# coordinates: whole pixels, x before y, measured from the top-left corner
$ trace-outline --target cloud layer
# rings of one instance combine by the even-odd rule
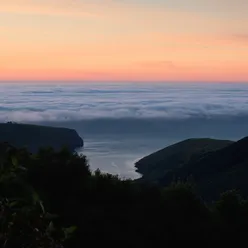
[[[248,84],[138,84],[94,84],[71,85],[26,85],[0,84],[0,122],[12,121],[21,122],[57,122],[83,120],[89,119],[124,118],[162,118],[170,120],[196,118],[219,118],[248,116]]]

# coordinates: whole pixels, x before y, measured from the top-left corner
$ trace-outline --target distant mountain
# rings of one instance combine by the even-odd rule
[[[136,165],[137,171],[143,175],[143,179],[148,181],[157,182],[161,179],[171,170],[182,167],[186,164],[197,160],[208,153],[225,147],[233,143],[232,141],[226,140],[219,140],[204,138],[200,139],[188,139],[165,148],[145,157],[137,162]]]
[[[16,147],[25,147],[31,152],[35,152],[41,147],[53,147],[56,151],[62,147],[66,146],[69,150],[74,151],[75,149],[84,145],[82,138],[78,134],[75,130],[66,128],[61,128],[44,126],[23,124],[18,124],[9,122],[11,123],[0,123],[0,143],[6,142]]]

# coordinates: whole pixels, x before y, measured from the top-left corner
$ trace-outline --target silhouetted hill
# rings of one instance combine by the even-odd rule
[[[204,138],[200,139],[188,139],[165,148],[154,153],[138,161],[136,164],[137,171],[143,175],[143,179],[150,181],[154,181],[154,182],[158,181],[165,176],[167,172],[173,169],[181,167],[191,161],[191,162],[195,161],[205,154],[209,152],[217,150],[227,146],[233,143],[232,141],[224,140],[219,140]]]
[[[205,198],[208,197],[211,199],[218,197],[219,193],[232,189],[240,190],[243,194],[248,195],[248,186],[247,182],[248,178],[248,136],[222,149],[210,153],[203,157],[202,157],[195,161],[190,161],[186,164],[180,168],[172,170],[165,175],[159,182],[163,185],[168,185],[172,181],[176,179],[184,180],[190,177],[193,179],[201,193]]]
[[[2,123],[0,126],[0,142],[6,142],[16,147],[26,147],[30,152],[35,152],[41,147],[51,147],[57,150],[65,146],[69,148],[72,151],[79,147],[83,147],[83,141],[81,137],[77,133],[75,130],[66,128],[60,128],[44,126],[23,124],[9,123]]]

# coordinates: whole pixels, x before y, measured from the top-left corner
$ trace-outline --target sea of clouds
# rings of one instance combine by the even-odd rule
[[[248,135],[248,84],[168,84],[129,83],[123,84],[103,83],[99,84],[93,83],[84,84],[45,83],[25,84],[20,82],[15,84],[5,83],[0,84],[0,122],[15,121],[13,122],[33,123],[74,128],[85,141],[85,146],[77,152],[87,155],[92,170],[99,168],[103,171],[129,178],[136,178],[141,176],[135,172],[134,161],[176,142],[189,138],[206,137],[237,140]]]
[[[19,122],[54,122],[75,121],[104,118],[117,119],[130,118],[143,119],[162,118],[167,120],[197,118],[214,118],[237,117],[248,116],[248,84],[180,84],[176,83],[172,84],[154,84],[128,83],[116,84],[104,83],[98,84],[94,83],[74,84],[48,84],[0,83],[0,122],[12,121]]]

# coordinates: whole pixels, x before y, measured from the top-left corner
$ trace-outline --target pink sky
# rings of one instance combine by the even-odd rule
[[[248,81],[248,0],[243,0],[171,0],[167,1],[157,0],[126,0],[122,1],[112,0],[93,0],[89,1],[79,0],[2,0],[0,4],[0,32],[1,36],[0,57],[0,80],[93,80],[178,81]]]

